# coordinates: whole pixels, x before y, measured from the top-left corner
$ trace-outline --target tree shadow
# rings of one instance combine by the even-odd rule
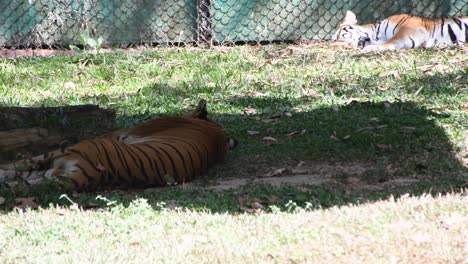
[[[118,190],[76,195],[74,199],[85,208],[105,207],[106,201],[95,201],[96,195],[103,195],[110,201],[126,206],[135,199],[144,198],[157,210],[179,208],[217,212],[238,213],[241,207],[249,206],[252,201],[259,201],[265,208],[276,207],[288,210],[288,202],[293,201],[295,205],[319,208],[378,200],[405,194],[417,195],[427,192],[455,192],[466,183],[467,169],[455,155],[457,149],[451,142],[443,127],[437,124],[435,118],[445,118],[438,113],[412,102],[351,102],[350,104],[334,107],[319,107],[315,110],[293,114],[289,116],[269,112],[251,115],[211,115],[212,119],[220,123],[232,136],[237,137],[240,143],[225,163],[217,166],[192,184],[142,190]],[[274,175],[279,180],[294,175],[294,169],[300,161],[308,169],[311,177],[324,177],[327,181],[323,184],[281,185],[277,187],[256,182],[262,174],[280,168],[287,168],[279,175]],[[281,106],[293,105],[289,99],[242,97],[232,97],[227,101],[238,106],[277,108],[282,113]],[[67,204],[68,202],[57,198],[59,193],[39,189],[29,194],[38,197],[44,205],[51,203]],[[222,184],[226,178],[242,178],[251,183],[231,190],[217,191],[210,188]],[[275,144],[269,144],[261,139],[266,136],[276,138]],[[364,164],[359,172],[352,170],[356,164]],[[246,131],[257,130],[259,135],[249,135]],[[306,133],[287,136],[293,131],[302,131]],[[412,184],[398,184],[408,181]],[[130,118],[142,118],[137,115]]]
[[[189,186],[168,187],[142,190],[107,191],[98,193],[78,194],[72,198],[87,209],[90,203],[105,206],[106,202],[95,200],[96,195],[103,195],[108,199],[125,206],[137,198],[145,198],[156,210],[160,210],[163,203],[169,208],[177,207],[215,212],[239,213],[240,208],[251,201],[260,201],[266,209],[270,206],[288,209],[286,205],[290,200],[300,206],[311,204],[313,208],[320,208],[385,199],[391,196],[397,197],[406,193],[412,194],[457,192],[467,184],[468,168],[459,160],[460,146],[454,146],[442,123],[451,123],[451,113],[439,110],[435,111],[413,101],[351,101],[347,104],[322,106],[320,99],[308,98],[233,96],[217,103],[209,102],[208,109],[216,109],[216,104],[230,105],[242,109],[256,109],[252,114],[216,114],[216,110],[211,111],[210,118],[222,125],[230,135],[238,139],[240,144],[230,155],[226,162],[210,170],[206,175]],[[426,75],[412,82],[426,86],[419,94],[426,96],[456,95],[458,89],[446,84],[455,81],[467,81],[467,75],[463,71],[443,74]],[[285,169],[273,178],[287,178],[294,175],[297,167],[305,168],[311,177],[323,177],[326,181],[322,184],[303,184],[290,186],[286,184],[275,187],[255,181],[279,169]],[[151,85],[142,89],[142,96],[154,98],[151,102],[156,105],[167,98],[162,95],[172,92],[182,97],[191,95],[180,93],[176,87]],[[158,114],[153,111],[135,114],[122,111],[118,121],[129,126],[159,115],[171,115],[180,114],[180,110],[175,111],[167,110]],[[43,188],[24,195],[36,196],[45,207],[51,203],[66,204],[69,202],[59,199],[60,193]],[[246,179],[247,185],[233,190],[217,191],[210,187],[222,185],[225,179]],[[414,93],[408,80],[403,75],[401,80],[395,80],[396,86],[404,85],[410,95]],[[361,85],[375,86],[376,78],[360,79]],[[123,95],[122,100],[138,100],[139,94]],[[296,111],[297,106],[318,104],[306,111]],[[23,194],[6,194],[9,190],[0,190],[0,195],[12,198]],[[192,93],[207,93],[206,88],[194,86]],[[352,95],[352,91],[338,91],[335,95]],[[275,138],[273,142],[263,139],[266,137]],[[359,171],[354,170],[356,166],[361,167]]]

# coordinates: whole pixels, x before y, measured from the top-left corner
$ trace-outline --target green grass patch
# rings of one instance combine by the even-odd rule
[[[206,50],[190,48],[160,48],[74,56],[57,56],[45,58],[22,58],[0,61],[0,104],[7,106],[47,106],[95,104],[116,110],[118,127],[129,127],[156,116],[181,114],[194,108],[200,99],[207,99],[210,116],[241,142],[224,164],[217,166],[194,185],[143,190],[130,190],[83,194],[70,193],[66,195],[50,186],[15,191],[1,187],[0,244],[0,259],[4,262],[141,262],[150,259],[154,262],[280,262],[416,262],[461,262],[466,244],[466,203],[468,122],[468,57],[463,49],[426,49],[368,54],[322,45],[293,46],[272,45],[257,47],[247,46]],[[254,180],[282,181],[297,174],[323,181],[318,184],[268,185]],[[243,187],[220,191],[210,187],[226,184],[231,179],[251,182]],[[29,206],[47,209],[21,211],[11,208]],[[437,193],[450,194],[441,198]]]

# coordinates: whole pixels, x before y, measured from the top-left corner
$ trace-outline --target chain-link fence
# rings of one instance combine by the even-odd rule
[[[79,44],[78,35],[85,30],[90,31],[94,37],[103,37],[107,45],[145,43],[161,44],[170,43],[206,43],[213,44],[239,42],[257,42],[315,40],[330,39],[347,10],[352,10],[362,23],[379,21],[388,16],[399,13],[408,13],[428,17],[444,17],[456,15],[468,15],[468,0],[326,0],[122,0],[118,1],[104,0],[0,0],[0,47],[50,47],[59,46],[66,47],[70,44]]]

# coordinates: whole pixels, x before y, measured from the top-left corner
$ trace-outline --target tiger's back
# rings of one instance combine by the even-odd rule
[[[355,14],[350,11],[348,11],[344,20],[335,36],[335,40],[341,40],[350,43],[355,47],[364,46],[364,51],[400,49],[422,47],[432,47],[438,45],[450,45],[455,44],[462,45],[468,42],[468,17],[435,18],[435,19],[426,18],[405,14],[391,16],[384,20],[376,23],[362,25],[358,25]]]

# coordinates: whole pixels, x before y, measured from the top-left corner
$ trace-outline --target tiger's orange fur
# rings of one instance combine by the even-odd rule
[[[18,178],[31,185],[39,183],[46,179],[57,181],[69,189],[82,190],[94,190],[99,188],[164,186],[170,180],[180,183],[189,181],[200,176],[213,164],[223,161],[227,156],[229,145],[224,131],[220,126],[206,119],[206,105],[203,100],[199,105],[204,109],[189,117],[166,117],[154,119],[133,128],[115,131],[91,140],[84,140],[62,151],[58,150],[48,154],[35,157],[29,169],[17,170],[18,163],[4,166],[0,173],[0,180]]]

